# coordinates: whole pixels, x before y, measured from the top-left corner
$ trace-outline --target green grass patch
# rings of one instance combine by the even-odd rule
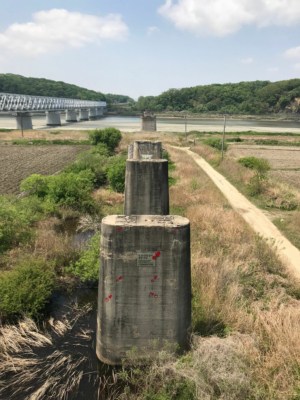
[[[60,139],[47,140],[45,139],[17,139],[12,141],[12,144],[17,145],[31,145],[35,146],[46,145],[90,145],[90,141],[88,140],[80,140]]]

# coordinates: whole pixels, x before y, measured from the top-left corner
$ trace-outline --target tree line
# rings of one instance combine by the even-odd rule
[[[120,103],[125,103],[133,100],[128,96],[116,94],[105,94],[60,81],[55,81],[47,79],[41,78],[24,77],[24,76],[12,74],[0,74],[0,92],[32,95],[39,96],[61,97],[79,99],[84,100],[105,101],[109,104]]]
[[[264,114],[285,112],[294,113],[300,113],[300,79],[293,79],[289,80],[275,82],[265,81],[258,81],[234,83],[205,85],[179,89],[170,89],[157,96],[153,96],[139,97],[135,106],[137,110],[151,110],[155,112],[178,111],[194,113],[210,113],[245,114]]]
[[[256,81],[233,83],[204,85],[178,89],[170,89],[157,96],[140,96],[136,102],[127,95],[115,94],[106,94],[63,82],[50,80],[42,78],[33,78],[12,74],[0,74],[0,92],[59,97],[75,98],[85,100],[99,100],[106,101],[111,110],[121,113],[139,113],[145,110],[150,110],[154,112],[180,112],[217,114],[221,113],[232,114],[250,114],[254,115],[278,113],[300,113],[300,79],[293,79],[275,82],[265,81]]]

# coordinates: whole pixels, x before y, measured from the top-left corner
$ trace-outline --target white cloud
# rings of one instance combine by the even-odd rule
[[[160,30],[157,26],[151,26],[149,27],[148,27],[147,31],[147,35],[150,36],[151,36],[161,31]]]
[[[246,57],[248,58],[244,58],[239,61],[243,64],[252,64],[254,61],[255,60],[251,57]]]
[[[295,59],[300,59],[300,46],[292,48],[291,48],[285,51],[284,55],[288,58]]]
[[[275,73],[279,71],[279,68],[277,67],[270,67],[266,70],[271,73]]]
[[[0,34],[0,49],[19,54],[24,54],[30,56],[46,53],[50,51],[58,51],[68,47],[81,47],[89,43],[98,43],[104,40],[120,40],[127,36],[128,32],[128,28],[120,15],[112,14],[102,17],[76,12],[70,12],[64,9],[52,9],[47,11],[41,11],[34,14],[31,22],[21,24],[19,23],[12,24],[8,29]]]
[[[158,12],[173,22],[177,28],[184,30],[190,31],[196,34],[203,35],[225,36],[236,32],[246,25],[255,25],[259,27],[275,25],[289,26],[300,22],[300,0],[165,0],[165,4],[159,8]]]

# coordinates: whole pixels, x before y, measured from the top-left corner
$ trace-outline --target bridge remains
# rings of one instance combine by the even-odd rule
[[[157,129],[156,121],[156,117],[153,113],[145,110],[142,116],[142,131],[156,131]]]
[[[157,173],[157,165],[164,165],[168,161],[161,159],[161,142],[135,142],[130,148],[126,168],[130,170],[131,179],[127,179],[128,170],[126,174],[125,202],[130,210],[134,208],[130,203],[140,202],[139,214],[130,213],[125,209],[125,215],[112,215],[102,219],[101,234],[101,266],[99,282],[98,305],[97,336],[96,352],[99,359],[108,364],[119,365],[132,349],[136,349],[138,358],[142,360],[149,357],[156,357],[158,352],[170,346],[182,349],[188,348],[191,319],[190,235],[190,224],[188,219],[180,216],[164,214],[169,205],[168,201],[160,199],[160,204],[165,203],[158,213],[149,214],[148,203],[157,184],[152,178],[162,181],[158,185],[168,191],[167,182],[168,172],[167,167],[162,174]],[[128,200],[128,193],[132,193],[131,184],[140,190],[137,197],[130,195]],[[133,168],[131,163],[140,163],[144,169]],[[141,182],[142,190],[137,187],[136,181]],[[143,173],[144,185],[140,178],[139,173]],[[143,158],[143,154],[147,154],[149,158]]]
[[[66,122],[76,122],[84,120],[94,120],[102,117],[106,109],[106,102],[63,98],[14,94],[0,93],[0,112],[10,113],[16,116],[17,129],[25,130],[28,129],[32,129],[32,120],[31,115],[34,113],[46,113],[46,125],[51,126],[61,126],[61,114],[66,113]]]

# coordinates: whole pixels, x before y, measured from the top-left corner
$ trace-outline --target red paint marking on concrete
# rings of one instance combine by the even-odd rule
[[[156,275],[154,275],[154,276],[151,280],[152,283],[158,280],[158,276]]]
[[[111,294],[105,298],[105,302],[109,302],[112,298],[112,294]]]
[[[121,232],[125,229],[122,227],[116,227],[116,231],[119,232]]]
[[[121,275],[116,278],[116,282],[117,282],[121,281],[125,278]]]
[[[149,292],[149,297],[154,298],[158,298],[158,294],[155,292],[151,292],[153,291]]]

